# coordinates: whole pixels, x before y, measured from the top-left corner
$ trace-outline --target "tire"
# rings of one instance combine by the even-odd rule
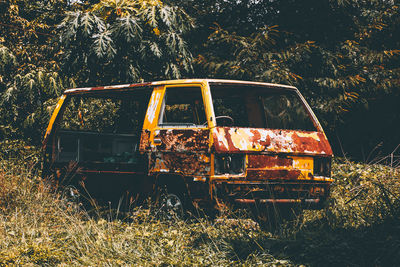
[[[66,202],[75,203],[79,203],[80,201],[80,195],[79,191],[75,186],[71,185],[68,185],[64,187],[61,194],[62,200],[63,198]]]
[[[81,199],[81,195],[79,191],[75,186],[71,185],[68,185],[64,187],[61,193],[61,199],[63,203],[63,205],[67,208],[71,208],[77,211],[81,209],[82,207]]]
[[[187,201],[184,193],[177,190],[168,189],[168,186],[164,184],[157,187],[156,199],[155,200],[154,211],[153,213],[157,219],[164,221],[172,221],[176,219],[185,219],[187,211]]]

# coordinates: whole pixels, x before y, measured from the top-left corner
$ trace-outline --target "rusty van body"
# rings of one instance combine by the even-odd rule
[[[253,205],[294,203],[310,208],[319,208],[328,197],[331,181],[331,166],[332,150],[321,126],[311,109],[295,87],[265,83],[225,80],[194,79],[190,80],[176,80],[102,87],[69,89],[61,97],[50,120],[43,143],[44,159],[44,173],[63,184],[71,184],[103,198],[115,193],[128,195],[131,202],[153,195],[160,185],[164,185],[184,202],[197,207],[205,207],[225,205]]]

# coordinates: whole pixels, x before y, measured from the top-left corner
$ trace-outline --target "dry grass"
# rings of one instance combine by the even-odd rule
[[[246,265],[267,264],[287,264],[287,260],[274,258],[256,241],[269,238],[271,234],[260,231],[252,221],[247,219],[234,220],[230,219],[219,219],[213,222],[202,219],[187,222],[179,220],[167,223],[154,220],[146,210],[136,209],[129,217],[121,219],[106,219],[117,216],[112,211],[106,216],[90,216],[84,211],[64,201],[55,191],[28,168],[16,165],[11,161],[0,161],[0,209],[2,210],[0,218],[0,265],[24,265],[28,264],[39,265],[107,265],[111,266],[120,265],[228,265],[241,263]]]
[[[320,266],[326,265],[337,266],[384,266],[393,265],[400,261],[400,227],[399,218],[400,174],[398,170],[378,165],[372,165],[348,163],[335,163],[334,172],[337,181],[332,190],[332,201],[326,209],[319,211],[307,211],[302,222],[294,228],[287,228],[277,234],[261,231],[254,222],[241,216],[234,219],[222,217],[214,221],[209,221],[203,218],[186,221],[177,220],[168,223],[157,221],[149,215],[147,210],[137,209],[124,219],[111,210],[106,216],[94,215],[90,216],[85,211],[65,202],[52,187],[41,180],[38,173],[29,162],[35,158],[28,153],[23,155],[23,159],[0,160],[0,266],[11,265],[67,266],[76,265],[104,266],[195,265],[256,265],[279,266],[301,265]]]

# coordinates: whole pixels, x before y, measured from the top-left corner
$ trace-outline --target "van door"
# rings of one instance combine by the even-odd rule
[[[174,173],[182,175],[195,177],[201,179],[210,174],[210,155],[209,151],[210,143],[210,132],[207,117],[210,121],[211,117],[206,115],[203,88],[200,84],[189,84],[187,85],[168,85],[154,89],[145,120],[141,144],[141,151],[147,151],[149,155],[149,174],[166,173]]]

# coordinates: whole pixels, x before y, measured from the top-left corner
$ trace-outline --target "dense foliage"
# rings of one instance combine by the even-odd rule
[[[64,71],[65,75],[76,77],[78,84],[102,84],[136,82],[143,80],[151,80],[180,78],[192,70],[192,56],[183,37],[193,26],[192,19],[180,8],[168,5],[156,0],[132,1],[124,0],[118,1],[104,0],[92,6],[89,10],[69,12],[59,27],[62,46]]]
[[[205,18],[200,17],[196,20],[205,24],[199,27],[199,35],[204,32],[201,42],[204,46],[198,48],[197,62],[201,67],[197,70],[204,76],[262,81],[295,85],[301,90],[321,119],[335,149],[340,152],[338,138],[342,141],[346,151],[365,159],[373,147],[383,141],[386,149],[392,151],[399,143],[400,127],[399,129],[400,73],[400,18],[399,7],[392,1],[292,1],[276,0],[272,1],[208,1],[206,5],[195,6],[191,14],[195,15],[205,8],[210,15]]]
[[[23,137],[39,144],[46,123],[56,99],[66,87],[103,85],[188,77],[212,77],[264,81],[295,85],[300,89],[317,113],[337,153],[346,152],[365,160],[376,145],[381,147],[375,151],[390,152],[399,144],[400,128],[400,78],[400,9],[394,1],[326,0],[303,1],[299,0],[228,0],[201,1],[117,0],[86,1],[52,0],[11,0],[0,2],[0,138]]]

